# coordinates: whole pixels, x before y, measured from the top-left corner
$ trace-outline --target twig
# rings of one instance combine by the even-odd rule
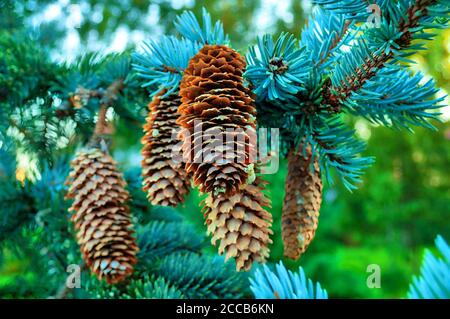
[[[351,24],[351,20],[346,20],[344,23],[343,29],[341,33],[342,34],[336,34],[335,38],[334,38],[332,43],[326,55],[322,56],[319,63],[322,64],[330,57],[332,52],[339,44],[345,37],[349,28],[350,24]]]
[[[117,95],[122,91],[124,87],[124,83],[123,79],[117,79],[109,85],[106,90],[102,88],[96,89],[87,89],[81,86],[77,88],[75,92],[69,95],[68,99],[59,106],[57,110],[57,116],[62,117],[69,116],[73,114],[75,109],[81,108],[87,104],[91,98],[97,98],[101,100],[100,104],[105,104],[109,106],[117,99]]]
[[[103,135],[106,133],[107,129],[106,115],[108,107],[106,105],[102,104],[98,113],[98,117],[93,134],[96,135]]]
[[[98,117],[93,134],[88,144],[88,145],[93,146],[99,146],[105,151],[105,142],[106,136],[111,135],[111,130],[108,126],[106,119],[106,114],[108,109],[117,99],[118,94],[123,90],[124,86],[123,79],[118,79],[109,85],[107,89],[99,92],[102,92],[96,97],[100,97],[100,108],[98,113]]]
[[[342,103],[354,92],[358,90],[369,80],[393,57],[392,51],[391,53],[378,56],[373,55],[371,59],[367,59],[365,64],[355,69],[354,76],[347,79],[348,85],[341,82],[341,87],[332,87],[331,81],[328,81],[324,84],[322,93],[323,99],[323,103],[331,106],[331,110],[335,112],[340,112]],[[412,34],[415,31],[410,31],[419,25],[419,20],[427,14],[427,7],[436,3],[436,0],[416,0],[415,4],[408,9],[407,12],[408,18],[404,19],[399,22],[399,29],[403,34],[396,42],[400,47],[400,49],[405,49],[411,44]]]

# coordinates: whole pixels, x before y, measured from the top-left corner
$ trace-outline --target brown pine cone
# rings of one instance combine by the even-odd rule
[[[186,162],[186,170],[193,175],[194,184],[200,187],[200,191],[211,193],[215,196],[222,194],[231,195],[239,190],[240,186],[247,183],[248,174],[253,174],[253,163],[256,157],[256,109],[251,91],[244,86],[242,76],[246,65],[242,56],[227,46],[219,45],[206,45],[190,61],[180,85],[180,95],[182,99],[182,103],[179,108],[180,116],[177,123],[188,131],[182,135],[183,141],[183,156]]]
[[[270,201],[265,196],[263,192],[264,184],[258,177],[252,184],[243,185],[239,191],[230,197],[222,195],[214,198],[210,193],[203,203],[204,207],[203,210],[207,227],[208,233],[213,235],[211,241],[214,246],[219,239],[220,242],[219,249],[219,254],[225,253],[226,260],[234,256],[236,263],[236,268],[238,271],[243,270],[247,271],[251,268],[254,261],[259,262],[264,262],[269,255],[269,250],[268,246],[273,242],[270,237],[273,233],[271,229],[272,217],[270,213],[265,210],[270,207]]]
[[[161,97],[165,92],[164,90],[154,97],[153,101],[149,105],[149,111],[144,128],[145,134],[141,141],[143,145],[142,154],[143,158],[142,162],[143,190],[147,193],[147,197],[153,205],[171,206],[175,206],[184,201],[185,195],[189,193],[189,178],[184,167],[184,163],[175,161],[172,152],[176,149],[179,142],[177,138],[172,137],[173,129],[177,127],[176,121],[178,117],[178,108],[181,102],[177,94],[162,98]]]
[[[126,204],[129,198],[129,194],[125,189],[126,183],[121,174],[117,169],[115,161],[107,154],[96,148],[91,148],[80,153],[71,163],[72,169],[68,177],[66,184],[70,186],[66,198],[74,200],[69,211],[73,211],[72,220],[75,224],[76,235],[84,261],[90,269],[100,280],[104,278],[109,284],[114,284],[123,280],[133,272],[133,268],[136,263],[136,254],[138,250],[133,234],[130,212]]]
[[[312,173],[310,163],[312,155],[311,148],[307,146],[305,158],[302,152],[302,145],[299,150],[292,149],[288,156],[288,173],[285,185],[285,194],[282,218],[282,234],[284,245],[284,255],[289,258],[296,260],[305,252],[310,243],[313,239],[318,225],[318,220],[322,197],[322,183],[317,155],[314,160],[314,170]]]

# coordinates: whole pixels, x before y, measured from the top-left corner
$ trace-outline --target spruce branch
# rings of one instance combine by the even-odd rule
[[[435,245],[440,254],[436,255],[427,249],[423,258],[420,276],[414,276],[409,288],[408,297],[410,299],[450,299],[450,287],[448,283],[450,278],[450,247],[442,236],[438,235],[435,240]]]
[[[301,32],[300,47],[306,47],[310,53],[310,58],[314,61],[314,65],[322,70],[326,69],[332,62],[331,59],[342,45],[347,44],[352,38],[353,33],[351,28],[354,24],[354,21],[331,11],[324,10],[320,7],[316,7],[307,23]]]
[[[402,33],[402,36],[395,42],[403,48],[408,47],[411,43],[412,35],[414,31],[412,29],[417,27],[419,25],[420,19],[427,15],[428,13],[427,7],[437,3],[437,0],[416,0],[415,4],[408,8],[407,13],[407,18],[400,21],[399,25],[399,29]]]
[[[200,43],[204,45],[209,44],[227,44],[229,41],[228,35],[224,31],[222,21],[217,21],[213,23],[210,15],[206,9],[202,7],[202,23],[200,24],[192,11],[186,11],[176,18],[175,27],[180,34],[187,39],[191,40],[191,41]]]
[[[243,286],[248,276],[244,273],[235,272],[232,263],[224,263],[223,258],[217,256],[212,258],[207,255],[190,253],[190,252],[185,253],[177,252],[164,257],[158,262],[155,274],[174,284],[187,298],[209,298],[213,299],[222,298],[241,298],[247,288]]]
[[[367,0],[313,0],[312,3],[318,5],[324,9],[335,13],[341,15],[343,15],[349,18],[355,19],[362,20],[367,16],[366,9],[371,3]]]
[[[377,123],[390,127],[401,128],[405,128],[412,131],[411,126],[419,126],[434,129],[431,119],[440,120],[436,117],[440,114],[437,110],[442,107],[442,103],[446,97],[436,97],[436,94],[439,90],[432,79],[425,81],[424,75],[419,72],[414,73],[401,66],[388,64],[371,79],[367,81],[362,89],[352,94],[344,103],[345,106],[350,113],[364,117],[373,123]]]
[[[307,54],[304,48],[299,48],[297,44],[298,42],[292,34],[287,33],[283,33],[275,40],[268,34],[257,38],[257,45],[249,48],[249,53],[246,57],[248,66],[244,75],[251,83],[255,87],[254,91],[260,101],[265,99],[273,101],[277,100],[281,101],[285,101],[300,92],[305,92],[304,85],[312,67],[307,58]]]
[[[124,81],[121,77],[111,83],[105,90],[100,89],[96,90],[91,90],[81,89],[81,91],[85,97],[90,98],[95,97],[100,99],[100,108],[98,114],[98,118],[96,123],[95,128],[88,145],[93,146],[98,145],[102,145],[102,141],[105,141],[105,136],[111,134],[111,131],[107,123],[106,118],[107,111],[110,106],[116,101],[120,93],[124,88]]]
[[[106,114],[108,109],[117,99],[119,93],[123,90],[124,86],[123,79],[118,79],[109,85],[105,92],[99,96],[101,96],[100,101],[100,108],[98,118],[98,120],[93,134],[100,135],[107,133]]]
[[[138,76],[142,79],[142,87],[150,88],[150,95],[153,96],[163,89],[168,89],[164,96],[168,96],[173,93],[179,88],[179,84],[183,75],[184,70],[187,66],[189,61],[198,51],[202,46],[198,43],[184,38],[180,39],[173,36],[164,36],[156,40],[152,40],[144,43],[141,50],[143,52],[133,54],[133,67]]]
[[[105,299],[185,299],[186,297],[174,284],[161,277],[144,273],[138,275],[140,276],[135,276],[129,280],[125,286],[107,286],[103,283],[99,284],[96,282],[88,282],[89,287],[88,288],[89,295],[94,298]]]
[[[143,267],[147,267],[159,259],[176,252],[191,252],[196,253],[200,252],[202,247],[205,242],[205,237],[197,234],[191,225],[178,222],[153,221],[138,228],[137,231],[138,245],[140,249],[138,256],[140,263]]]
[[[324,64],[330,57],[334,49],[338,47],[340,42],[344,39],[347,34],[347,33],[352,22],[351,20],[345,20],[341,33],[336,33],[332,39],[331,45],[329,47],[328,52],[324,53],[320,56],[320,64]]]
[[[416,0],[414,4],[409,7],[406,12],[406,17],[401,19],[398,24],[398,31],[402,34],[394,42],[397,50],[388,50],[381,52],[378,50],[374,52],[367,48],[368,53],[363,64],[355,68],[352,75],[341,81],[338,86],[333,86],[331,81],[326,81],[322,89],[323,95],[323,103],[330,105],[332,109],[339,111],[342,104],[352,93],[358,91],[369,80],[376,75],[379,70],[383,68],[388,61],[395,57],[395,53],[408,48],[411,44],[414,33],[420,31],[419,25],[422,18],[426,17],[428,12],[427,8],[432,5],[436,4],[438,0]],[[363,38],[358,44],[360,46],[367,46]]]
[[[108,107],[112,105],[117,99],[119,94],[122,92],[125,87],[124,80],[123,78],[118,78],[109,85],[106,89],[102,88],[94,89],[88,89],[83,86],[79,86],[75,92],[69,94],[69,96],[65,102],[60,108],[60,111],[71,109],[78,109],[83,107],[88,104],[90,99],[95,98],[99,99],[102,106]],[[58,115],[65,115],[67,114],[62,112]]]
[[[323,95],[323,102],[328,105],[330,105],[330,109],[336,113],[340,112],[342,104],[352,93],[358,91],[363,85],[367,81],[377,74],[377,71],[382,68],[387,61],[392,57],[392,54],[388,55],[384,53],[381,55],[374,54],[366,59],[364,65],[355,69],[353,77],[347,79],[347,83],[341,82],[341,87],[332,87],[332,81],[326,81],[322,89]]]
[[[328,294],[326,290],[321,287],[320,283],[316,283],[307,277],[302,267],[299,267],[298,273],[287,269],[281,261],[279,263],[270,268],[266,265],[264,265],[258,269],[256,271],[249,280],[251,291],[256,299],[328,299]]]
[[[106,119],[106,115],[108,108],[105,104],[101,105],[100,109],[98,113],[98,117],[94,131],[93,136],[94,137],[104,135],[109,133],[108,127]]]
[[[350,191],[356,188],[355,184],[361,182],[360,178],[364,170],[372,164],[374,160],[372,157],[363,157],[360,155],[365,149],[365,143],[354,138],[354,130],[349,129],[344,125],[339,117],[335,117],[327,120],[319,127],[317,127],[306,135],[305,141],[305,145],[311,144],[312,148],[312,158],[318,156],[319,160],[320,169],[324,174],[327,180],[332,185],[334,181],[330,169],[334,168],[345,187]],[[303,149],[304,155],[306,154],[306,149]]]
[[[100,90],[90,90],[80,85],[74,94],[70,94],[68,100],[68,101],[73,108],[80,108],[86,105],[91,98],[100,98],[102,94]]]

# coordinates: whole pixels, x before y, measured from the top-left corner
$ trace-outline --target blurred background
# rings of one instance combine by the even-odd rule
[[[375,126],[363,120],[348,119],[354,126],[360,138],[368,142],[367,153],[376,157],[376,162],[366,173],[358,190],[350,193],[340,184],[326,187],[319,225],[315,240],[297,263],[285,261],[292,270],[301,265],[312,279],[319,281],[331,297],[356,298],[400,298],[405,296],[412,274],[418,274],[424,248],[431,247],[437,234],[441,234],[446,240],[450,241],[450,226],[448,222],[450,206],[450,110],[448,106],[442,110],[441,123],[435,123],[436,131],[418,128],[412,133]],[[205,6],[215,19],[221,19],[234,47],[244,53],[258,35],[288,31],[298,36],[311,9],[310,1],[292,0],[237,0],[217,1],[175,0],[170,1],[120,0],[50,1],[16,1],[14,9],[9,6],[0,5],[1,28],[15,28],[19,22],[32,28],[36,40],[51,50],[53,59],[60,62],[73,61],[84,52],[93,51],[105,53],[138,48],[141,42],[173,30],[173,18],[186,8],[198,14]],[[450,91],[450,30],[440,30],[434,41],[427,43],[428,50],[412,57],[417,63],[413,68],[435,79],[445,95]],[[273,263],[283,258],[280,230],[280,219],[287,163],[282,162],[278,174],[267,175],[273,206],[275,236],[271,256]],[[133,128],[117,128],[116,159],[125,165],[136,166],[140,161],[139,153],[141,129],[137,126]],[[0,269],[0,288],[19,277],[26,279],[25,271],[29,262],[24,255],[20,260],[5,252],[6,261]],[[200,231],[204,232],[203,218],[199,208],[200,197],[194,191],[180,210]],[[369,289],[366,284],[367,268],[371,263],[381,266],[381,289]]]

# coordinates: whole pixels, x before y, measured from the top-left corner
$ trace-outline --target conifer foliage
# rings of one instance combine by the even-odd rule
[[[442,236],[438,235],[435,240],[435,245],[439,253],[439,257],[426,249],[423,259],[420,276],[414,276],[409,288],[408,298],[413,299],[450,299],[450,287],[449,283],[450,279],[450,247]]]
[[[0,43],[9,50],[1,50],[0,61],[9,61],[2,65],[0,84],[10,93],[0,96],[0,107],[3,113],[0,123],[0,192],[1,203],[0,236],[1,253],[6,248],[30,259],[33,273],[39,274],[26,281],[17,280],[0,293],[17,297],[96,298],[236,298],[246,295],[245,278],[235,272],[233,265],[223,265],[223,258],[214,258],[204,253],[205,239],[174,210],[162,207],[155,208],[150,206],[141,188],[144,180],[136,167],[127,167],[122,159],[116,157],[116,146],[121,143],[116,134],[125,127],[138,135],[144,119],[140,116],[148,100],[147,94],[141,90],[131,69],[130,58],[127,54],[102,56],[88,53],[72,64],[60,64],[49,60],[50,53],[21,33],[11,35],[0,32]],[[152,138],[157,132],[168,138],[175,121],[179,100],[177,95],[152,86],[152,95],[161,94],[154,98],[154,110],[149,115],[152,127],[147,126]],[[162,176],[155,183],[166,188],[164,196],[172,194],[164,179],[169,180],[180,191],[177,184],[185,170],[176,169],[176,176],[167,173],[167,154],[162,152],[174,145],[170,139],[159,139],[160,144],[150,139],[147,156],[155,161],[146,162],[153,171],[151,176]],[[66,285],[68,265],[79,266],[81,273],[81,288],[69,289]],[[21,172],[16,163],[17,154],[29,156],[31,168],[35,165],[35,176],[28,172],[25,177],[16,178],[16,172]],[[186,51],[192,45],[192,56],[198,49],[191,41],[176,42]],[[168,81],[176,77],[180,61],[175,59]],[[174,205],[182,198],[168,196]],[[134,144],[139,145],[139,141],[128,140],[127,145]],[[190,182],[183,176],[183,186]],[[70,168],[69,157],[74,159]],[[223,266],[218,274],[218,265]]]
[[[176,28],[183,40],[196,43],[202,48],[195,54],[180,54],[179,58],[192,56],[181,75],[179,90],[181,101],[178,123],[185,131],[181,133],[183,158],[187,162],[185,167],[201,191],[213,196],[204,203],[210,203],[207,212],[243,191],[253,175],[255,158],[250,157],[257,144],[252,132],[256,125],[281,128],[283,153],[289,156],[290,167],[286,181],[282,230],[286,256],[297,260],[307,249],[317,228],[322,194],[322,177],[332,184],[334,171],[349,190],[355,189],[365,168],[373,163],[373,158],[361,156],[365,146],[344,123],[342,113],[360,115],[374,122],[394,127],[405,127],[409,129],[411,125],[432,126],[429,120],[436,118],[442,100],[434,97],[436,90],[431,82],[421,86],[422,74],[413,75],[397,62],[407,60],[410,51],[422,49],[413,39],[429,39],[428,29],[444,27],[449,8],[445,1],[406,0],[396,1],[380,1],[379,25],[363,23],[369,19],[367,2],[355,1],[314,1],[318,5],[298,41],[293,34],[283,33],[276,39],[269,35],[258,38],[256,46],[250,48],[245,63],[238,53],[231,49],[220,21],[213,24],[208,13],[204,9],[201,24],[190,11],[182,14],[176,21]],[[227,128],[239,129],[250,128],[251,132],[239,143],[225,138]],[[158,81],[161,86],[174,90],[174,83],[164,82],[164,75],[148,75],[144,85]],[[216,224],[223,225],[223,221],[206,218],[215,242]],[[137,69],[143,71],[142,65],[152,65],[153,57],[139,58],[142,63]],[[218,238],[224,239],[227,233],[233,233],[226,224]],[[254,94],[244,85],[245,80],[250,84]],[[238,259],[238,268],[245,268]],[[231,255],[236,256],[238,252],[228,251]],[[397,80],[398,76],[404,79],[400,84]]]
[[[256,299],[328,299],[328,294],[326,290],[321,287],[320,283],[315,283],[310,279],[306,277],[304,270],[300,266],[298,272],[293,272],[287,269],[283,263],[280,262],[275,265],[273,271],[266,265],[256,270],[250,281],[250,287]]]
[[[366,1],[317,0],[314,13],[302,32],[300,41],[296,41],[293,35],[283,33],[276,40],[269,34],[257,39],[257,45],[249,50],[247,57],[248,67],[244,76],[254,87],[260,123],[265,126],[282,128],[283,154],[294,154],[299,147],[304,149],[298,153],[308,154],[310,175],[315,177],[313,183],[305,182],[310,178],[296,180],[296,174],[306,176],[304,168],[299,168],[302,172],[290,170],[286,180],[286,195],[283,216],[283,238],[285,245],[285,255],[298,258],[308,245],[317,226],[318,209],[320,205],[321,177],[333,183],[332,168],[339,178],[349,190],[356,189],[355,184],[360,182],[363,170],[373,163],[373,158],[360,155],[365,149],[365,144],[354,137],[354,131],[344,125],[342,113],[362,116],[373,122],[397,128],[411,129],[413,125],[433,127],[429,121],[438,117],[437,109],[442,107],[443,98],[435,98],[436,89],[433,81],[424,81],[421,73],[411,74],[401,62],[409,63],[408,55],[424,47],[415,39],[432,39],[431,28],[444,28],[448,21],[449,1],[415,0],[385,1],[376,2],[380,6],[379,26],[366,21],[371,19]],[[310,204],[306,219],[301,219],[292,224],[293,207],[300,208]],[[298,246],[297,253],[293,247],[295,242]]]

